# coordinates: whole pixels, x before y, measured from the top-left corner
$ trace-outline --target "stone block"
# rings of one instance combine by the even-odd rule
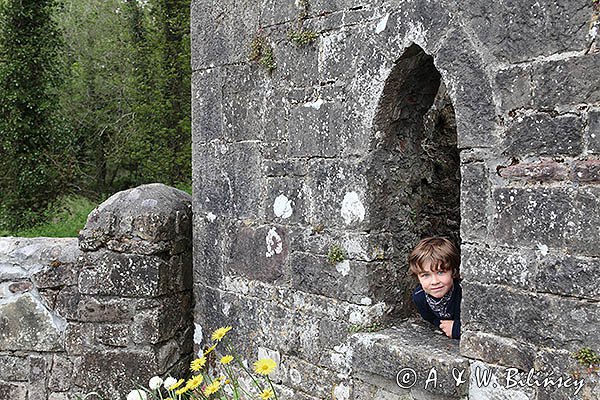
[[[301,179],[295,178],[267,178],[267,187],[268,193],[267,197],[265,214],[268,220],[278,224],[293,225],[307,225],[309,215],[312,205],[303,190],[303,184]]]
[[[584,0],[578,0],[566,3],[558,2],[537,2],[533,0],[520,1],[516,0],[509,0],[501,2],[469,1],[461,5],[462,16],[474,32],[476,37],[480,42],[485,43],[488,50],[500,61],[514,63],[533,59],[540,56],[546,56],[571,51],[581,51],[588,48],[588,24],[582,22],[590,20],[591,6]],[[539,32],[548,32],[544,37],[540,37]]]
[[[532,80],[532,67],[520,65],[499,70],[495,78],[495,84],[498,89],[499,107],[502,111],[507,112],[514,110],[531,106],[533,93]]]
[[[353,350],[352,363],[353,372],[360,376],[375,376],[388,382],[389,387],[393,387],[397,380],[404,381],[405,374],[408,381],[415,383],[409,387],[415,394],[423,396],[430,393],[432,399],[437,395],[448,396],[448,398],[460,398],[468,393],[466,385],[456,386],[452,376],[453,368],[463,372],[463,379],[469,380],[469,364],[468,360],[459,356],[458,351],[458,342],[433,332],[419,324],[415,324],[408,321],[398,326],[378,332],[354,334],[351,338],[351,346]],[[425,385],[433,368],[437,377],[437,384],[435,388],[430,382],[426,389]]]
[[[48,388],[50,391],[61,392],[67,391],[71,388],[73,381],[73,364],[70,358],[60,355],[54,355],[53,359],[51,372],[48,381]]]
[[[9,400],[28,400],[27,395],[27,387],[23,384],[17,384],[6,382],[0,382],[0,398]]]
[[[537,261],[532,253],[523,251],[519,249],[512,250],[508,249],[491,249],[487,247],[468,244],[461,245],[461,275],[465,280],[486,284],[497,284],[526,289],[533,289],[536,285],[537,274],[538,268]]]
[[[114,251],[148,255],[166,252],[170,250],[169,245],[182,239],[190,240],[191,234],[191,198],[186,192],[158,183],[146,185],[116,193],[90,213],[85,227],[79,234],[79,246],[85,251],[92,251],[104,247]]]
[[[260,20],[263,26],[278,25],[282,24],[286,22],[293,21],[297,19],[301,11],[301,7],[298,3],[292,2],[281,2],[277,0],[266,0],[263,4],[261,8]]]
[[[470,39],[460,31],[452,31],[435,57],[435,65],[440,72],[451,97],[456,116],[456,126],[458,138],[458,148],[475,147],[493,147],[499,141],[494,133],[497,128],[496,114],[491,83],[488,79],[483,60],[477,56],[478,52],[474,49]]]
[[[481,332],[465,331],[461,333],[460,350],[461,355],[468,358],[481,360],[487,363],[520,369],[521,370],[528,370],[534,367],[534,360],[536,356],[535,347],[526,343],[518,342],[510,338],[502,337]]]
[[[246,64],[228,67],[222,72],[225,76],[221,89],[222,96],[223,136],[227,142],[238,142],[248,140],[261,140],[264,136],[264,124],[271,121],[265,121],[265,114],[269,106],[266,102],[270,88],[269,81],[263,76],[258,76],[252,73],[252,67]]]
[[[260,280],[266,282],[274,282],[280,279],[285,274],[289,251],[289,242],[287,229],[283,226],[275,225],[262,226],[256,228],[242,225],[232,238],[233,242],[229,262],[226,267],[226,273],[243,276],[244,278]]]
[[[585,345],[593,348],[600,343],[600,339],[591,333],[599,328],[596,316],[600,309],[599,304],[570,298],[520,290],[498,285],[483,285],[472,282],[462,281],[463,295],[461,319],[465,330],[476,330],[500,336],[509,337],[519,342],[527,342],[533,345],[558,348],[573,351]]]
[[[537,398],[541,400],[584,400],[596,398],[592,392],[598,393],[600,383],[597,375],[593,373],[589,373],[586,368],[578,364],[570,351],[542,348],[537,353],[535,363],[535,370],[536,374],[539,378],[550,377],[555,379],[562,378],[564,383],[570,377],[570,383],[564,386],[556,385],[549,386],[545,388],[543,386],[538,388]]]
[[[64,315],[67,320],[76,320],[84,322],[119,322],[127,320],[131,317],[132,312],[131,307],[130,300],[88,296],[77,296],[67,300],[66,305],[61,298],[62,292],[60,293],[58,301],[57,309],[61,315]]]
[[[536,265],[537,273],[535,277],[535,286],[538,291],[557,295],[577,297],[587,299],[600,300],[600,280],[595,272],[599,270],[600,266],[598,258],[592,258],[569,256],[561,256],[550,254],[541,258],[538,265]]]
[[[326,228],[340,228],[356,230],[369,226],[369,198],[368,185],[366,181],[367,167],[363,162],[348,160],[334,160],[314,159],[309,162],[310,175],[305,178],[305,184],[303,189],[305,198],[315,206],[310,215],[310,221],[312,226],[322,225]]]
[[[578,183],[583,184],[596,184],[600,183],[600,160],[586,160],[582,161],[578,161],[574,163],[570,176],[571,180]]]
[[[50,373],[52,356],[32,355],[29,358],[31,367],[30,371],[28,389],[28,400],[46,399],[48,390],[46,378]]]
[[[32,277],[32,281],[38,289],[51,288],[58,288],[77,284],[78,266],[71,264],[63,264],[59,262],[53,262],[42,270],[36,273]]]
[[[553,156],[560,155],[575,156],[581,154],[583,147],[583,132],[584,124],[580,117],[575,115],[563,115],[554,117],[547,113],[541,113],[517,118],[510,121],[502,143],[502,153],[510,157],[545,156]]]
[[[339,383],[340,379],[330,370],[316,366],[301,359],[293,356],[288,356],[281,362],[279,375],[283,384],[297,391],[308,393],[318,398],[324,399],[330,397],[333,389]]]
[[[570,218],[567,222],[566,244],[572,254],[576,254],[590,256],[596,256],[600,255],[600,251],[598,246],[600,235],[600,189],[596,187],[592,187],[586,188],[584,187],[577,190],[572,207]]]
[[[226,218],[209,213],[208,216],[209,220],[198,211],[195,216],[195,237],[193,257],[194,258],[193,279],[194,283],[201,283],[204,286],[218,286],[223,276],[223,265],[225,261],[224,256],[230,253],[229,228]],[[195,284],[194,289],[200,285]]]
[[[121,350],[119,351],[100,351],[84,353],[80,364],[75,367],[75,376],[74,381],[76,385],[88,388],[92,391],[97,391],[107,398],[124,398],[135,386],[145,387],[150,377],[163,373],[158,370],[154,353],[150,350]]]
[[[507,166],[500,166],[498,169],[500,176],[508,180],[535,183],[543,183],[558,182],[566,180],[568,177],[568,166],[564,163],[551,160],[540,160],[542,161],[531,163],[518,163]]]
[[[293,23],[282,25],[274,47],[274,57],[277,63],[276,76],[278,80],[286,82],[288,85],[300,87],[310,87],[318,85],[319,81],[319,54],[320,50],[319,41],[319,33],[313,42],[303,46],[299,46],[291,41],[287,36],[288,34],[302,30],[310,30],[309,26],[300,28],[295,20]]]
[[[317,256],[307,253],[296,252],[291,254],[290,260],[291,274],[291,287],[306,292],[313,293],[342,300],[351,301],[355,302],[359,304],[361,299],[370,296],[370,287],[368,277],[368,267],[366,263],[346,260],[333,266],[324,256]]]
[[[161,258],[154,256],[144,256],[133,254],[125,254],[108,251],[100,251],[92,253],[86,253],[82,259],[82,267],[79,275],[78,286],[80,293],[84,294],[129,297],[156,297],[167,292],[167,280],[172,279],[169,273],[170,265]]]
[[[55,351],[62,350],[64,345],[62,337],[66,322],[58,316],[52,313],[42,304],[41,300],[30,293],[26,293],[7,299],[0,304],[0,349],[16,351]]]
[[[104,323],[96,326],[94,336],[97,342],[104,345],[112,347],[126,347],[129,343],[130,332],[129,329],[130,324],[108,324]],[[137,312],[134,318],[134,324],[136,318],[140,315]]]
[[[574,205],[572,189],[566,188],[498,188],[493,191],[492,196],[495,212],[492,222],[492,232],[497,243],[514,246],[519,245],[533,245],[538,244],[553,248],[560,248],[564,245],[565,229],[573,217],[571,213]]]
[[[489,173],[484,163],[470,163],[461,165],[460,169],[461,181],[460,205],[461,211],[461,239],[466,240],[480,239],[487,237],[487,230],[489,217],[486,211],[490,200],[490,185],[488,177]]]
[[[210,212],[216,215],[234,215],[239,219],[252,218],[261,218],[264,208],[265,184],[261,170],[262,159],[259,144],[254,142],[247,142],[228,144],[214,141],[204,146],[197,146],[198,160],[197,168],[201,169],[204,173],[194,183],[195,196],[200,200],[195,205],[206,212]]]
[[[29,360],[25,357],[21,357],[1,354],[0,357],[0,380],[9,381],[27,381],[29,376]]]
[[[224,138],[223,125],[223,94],[224,74],[222,68],[214,68],[210,69],[192,72],[192,93],[194,101],[192,103],[192,131],[194,146],[200,143],[204,144],[212,140]]]
[[[89,350],[95,347],[96,343],[95,336],[95,325],[92,323],[88,323],[68,322],[65,332],[65,348],[68,355],[80,355]]]
[[[588,151],[589,151],[595,154],[600,154],[600,110],[595,109],[588,112],[588,129],[587,133],[588,145]]]
[[[594,82],[598,76],[594,73],[600,64],[600,53],[592,53],[578,57],[541,63],[535,66],[532,73],[532,84],[535,89],[532,98],[534,107],[543,108],[554,108],[557,104],[564,105],[576,105],[584,103],[598,103],[600,99],[600,87],[589,83]]]
[[[241,63],[246,61],[250,53],[252,39],[259,31],[259,20],[262,9],[251,2],[241,3],[231,0],[223,1],[191,2],[191,30],[190,35],[191,39],[192,57],[191,63],[193,71],[226,64]]]

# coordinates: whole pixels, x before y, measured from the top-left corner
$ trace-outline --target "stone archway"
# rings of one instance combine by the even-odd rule
[[[375,133],[368,179],[372,195],[371,232],[390,235],[394,250],[389,261],[396,267],[385,270],[396,270],[393,279],[380,280],[381,287],[374,288],[376,295],[392,306],[391,317],[404,317],[411,314],[410,296],[414,283],[406,274],[406,256],[421,237],[438,235],[451,237],[456,243],[460,244],[460,164],[454,108],[440,74],[434,65],[433,58],[417,45],[413,44],[407,49],[395,64],[385,83],[373,124]]]

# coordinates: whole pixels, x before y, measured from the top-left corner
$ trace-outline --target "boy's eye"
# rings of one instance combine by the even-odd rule
[[[428,277],[429,275],[429,273],[424,273],[419,276],[423,277]]]

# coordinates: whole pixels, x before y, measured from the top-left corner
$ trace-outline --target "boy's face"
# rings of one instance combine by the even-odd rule
[[[431,267],[429,264],[425,264],[417,276],[420,283],[426,293],[435,298],[441,298],[451,290],[453,286],[452,270],[440,271],[431,271]]]

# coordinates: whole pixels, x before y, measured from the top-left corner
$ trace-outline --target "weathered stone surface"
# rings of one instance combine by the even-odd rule
[[[600,343],[600,338],[593,334],[599,328],[596,316],[600,310],[599,304],[551,295],[519,290],[507,286],[493,285],[483,285],[472,282],[462,281],[463,297],[461,317],[466,330],[478,330],[500,336],[509,337],[521,342],[528,342],[534,345],[567,349],[573,351],[580,347],[582,338],[586,338],[586,345],[593,347]],[[553,327],[550,334],[549,327]]]
[[[598,258],[589,258],[568,256],[564,257],[549,255],[547,257],[543,257],[537,269],[537,274],[535,278],[535,286],[538,291],[560,295],[572,296],[589,299],[600,300],[600,279],[595,272],[600,267]]]
[[[534,163],[520,163],[514,164],[504,167],[500,167],[498,171],[501,177],[514,181],[535,182],[543,182],[562,181],[566,180],[569,174],[567,165],[551,160],[544,160]]]
[[[21,384],[17,384],[2,382],[0,382],[0,398],[4,399],[17,400],[27,400],[27,389],[25,385]]]
[[[456,125],[458,136],[458,148],[473,147],[489,147],[494,145],[498,140],[497,136],[493,134],[497,127],[494,103],[492,96],[491,82],[487,78],[482,59],[477,56],[477,52],[473,47],[468,37],[460,31],[454,31],[448,35],[442,47],[435,58],[435,65],[441,71],[444,82],[448,88],[456,114]]]
[[[591,13],[591,5],[586,0],[578,0],[570,2],[539,2],[532,0],[521,1],[517,0],[509,0],[501,2],[469,1],[460,7],[465,19],[475,32],[477,38],[486,45],[487,50],[502,61],[513,62],[518,62],[532,59],[539,56],[570,51],[580,51],[586,49],[588,45],[588,26],[585,22],[589,20]],[[539,37],[539,32],[546,32],[543,38]]]
[[[517,118],[510,122],[502,143],[503,154],[513,157],[525,156],[560,155],[569,155],[574,156],[582,153],[583,143],[583,122],[579,116],[573,115],[563,115],[554,117],[547,113],[543,113]]]
[[[27,293],[6,299],[0,299],[0,349],[4,350],[41,351],[55,351],[63,348],[61,337],[65,323],[58,316],[53,314],[42,305],[40,300],[31,294]]]
[[[31,367],[30,371],[28,389],[28,400],[44,399],[47,397],[48,389],[46,379],[50,372],[52,361],[52,357],[49,355],[31,355],[29,358]]]
[[[452,368],[464,370],[463,379],[469,379],[469,365],[468,360],[458,355],[458,341],[453,341],[418,324],[409,321],[397,327],[374,333],[362,333],[353,335],[351,339],[351,346],[353,350],[352,361],[352,369],[359,374],[372,374],[384,378],[392,384],[396,381],[397,374],[405,368],[411,368],[416,373],[416,381],[411,390],[448,396],[452,398],[460,398],[467,393],[467,385],[457,387],[452,377]],[[425,384],[432,368],[436,368],[438,380],[437,388],[430,385],[425,389]]]
[[[65,332],[65,348],[68,354],[73,356],[82,354],[92,348],[96,345],[95,338],[95,326],[91,323],[84,323],[68,322]]]
[[[149,184],[120,192],[112,196],[90,213],[85,227],[80,233],[79,239],[80,247],[84,250],[89,251],[104,247],[119,252],[126,252],[140,254],[150,254],[161,253],[169,250],[168,245],[179,240],[189,240],[191,228],[191,198],[187,193],[162,184]]]
[[[596,53],[569,59],[553,61],[536,65],[532,74],[532,84],[535,89],[532,98],[533,105],[540,108],[551,107],[557,104],[574,105],[585,103],[597,103],[600,99],[600,86],[589,83],[595,82],[596,76],[594,72],[600,63],[600,53]]]
[[[564,242],[565,228],[570,223],[576,222],[574,216],[570,214],[573,204],[572,190],[568,189],[550,188],[534,188],[520,189],[498,188],[493,191],[492,197],[496,213],[492,222],[493,235],[498,243],[513,245],[518,243],[527,244],[539,244],[547,246],[561,248]]]
[[[210,212],[216,215],[228,215],[235,214],[242,219],[249,218],[262,218],[265,184],[260,173],[261,154],[259,145],[254,142],[246,142],[230,144],[214,141],[206,145],[196,146],[197,152],[203,154],[198,167],[203,169],[206,173],[194,182],[194,192],[200,202],[197,206],[205,212]]]
[[[591,110],[588,114],[588,129],[587,133],[588,141],[588,151],[596,154],[600,153],[600,110]]]
[[[0,380],[9,381],[27,381],[29,374],[29,368],[30,368],[28,359],[25,357],[20,357],[8,355],[0,355]]]
[[[222,139],[224,134],[223,129],[223,99],[222,88],[224,80],[222,68],[212,68],[207,70],[196,71],[192,73],[192,95],[195,100],[192,104],[192,134],[194,146],[201,143],[205,144],[210,141],[216,139]]]
[[[53,358],[51,373],[48,382],[48,387],[51,391],[62,392],[69,390],[71,388],[73,380],[73,363],[67,356],[55,355]]]
[[[92,253],[85,254],[81,261],[83,267],[79,275],[78,286],[79,292],[83,294],[102,295],[109,295],[125,297],[156,297],[167,292],[166,282],[169,277],[169,271],[170,265],[161,258],[154,256],[146,256],[134,254],[125,254],[108,251],[100,251]]]
[[[591,256],[596,256],[600,255],[600,249],[598,245],[600,241],[600,188],[596,187],[580,188],[575,195],[574,201],[572,204],[572,219],[568,221],[567,226],[566,245],[576,254]]]
[[[192,70],[197,70],[213,66],[246,61],[250,52],[250,45],[253,38],[259,31],[259,24],[260,8],[252,3],[239,3],[232,0],[227,1],[191,2],[191,24]],[[241,14],[244,18],[238,18]]]
[[[123,398],[137,385],[145,387],[150,377],[160,375],[163,371],[158,371],[155,356],[151,350],[122,350],[118,351],[85,353],[82,358],[80,364],[75,366],[75,384],[96,390],[110,398]]]
[[[32,276],[32,280],[37,288],[60,288],[65,286],[74,285],[77,283],[77,277],[78,269],[72,264],[64,264],[57,261],[51,263],[42,270],[36,273]]]
[[[290,225],[307,225],[308,221],[309,211],[312,205],[306,195],[301,181],[297,179],[287,177],[283,178],[278,177],[276,178],[268,178],[267,183],[268,191],[265,214],[268,220],[272,221],[279,224]]]
[[[600,381],[597,374],[588,372],[586,367],[580,366],[573,356],[572,352],[560,350],[542,348],[536,355],[535,366],[536,375],[543,379],[545,377],[563,378],[564,383],[567,378],[572,378],[568,385],[562,386],[556,385],[538,388],[537,398],[541,400],[584,400],[597,398],[600,393]],[[579,380],[583,380],[583,387],[579,388]]]
[[[534,367],[534,360],[536,355],[534,347],[526,343],[518,342],[512,339],[484,333],[480,332],[466,331],[461,333],[460,350],[460,354],[464,357],[481,360],[488,363],[517,368],[521,370],[528,370]]]
[[[289,243],[287,229],[281,226],[275,225],[270,225],[255,228],[246,226],[241,226],[233,239],[230,261],[226,266],[226,270],[234,275],[240,275],[249,279],[256,279],[267,282],[274,282],[281,278],[285,272],[289,251]]]
[[[600,160],[586,160],[577,162],[573,165],[570,177],[572,181],[584,184],[595,184],[600,183]]]
[[[486,211],[486,205],[490,200],[490,184],[488,178],[489,173],[486,167],[483,163],[471,163],[463,164],[460,169],[461,179],[460,207],[461,209],[461,238],[465,240],[486,238],[487,234],[488,221],[489,217]]]
[[[499,107],[505,112],[526,107],[531,104],[532,92],[532,67],[528,66],[517,66],[515,67],[503,69],[498,72],[495,78],[495,83],[498,89]]]
[[[129,343],[130,337],[129,324],[102,324],[95,327],[94,337],[98,343],[113,347],[126,347]],[[140,314],[136,314],[134,320]]]

